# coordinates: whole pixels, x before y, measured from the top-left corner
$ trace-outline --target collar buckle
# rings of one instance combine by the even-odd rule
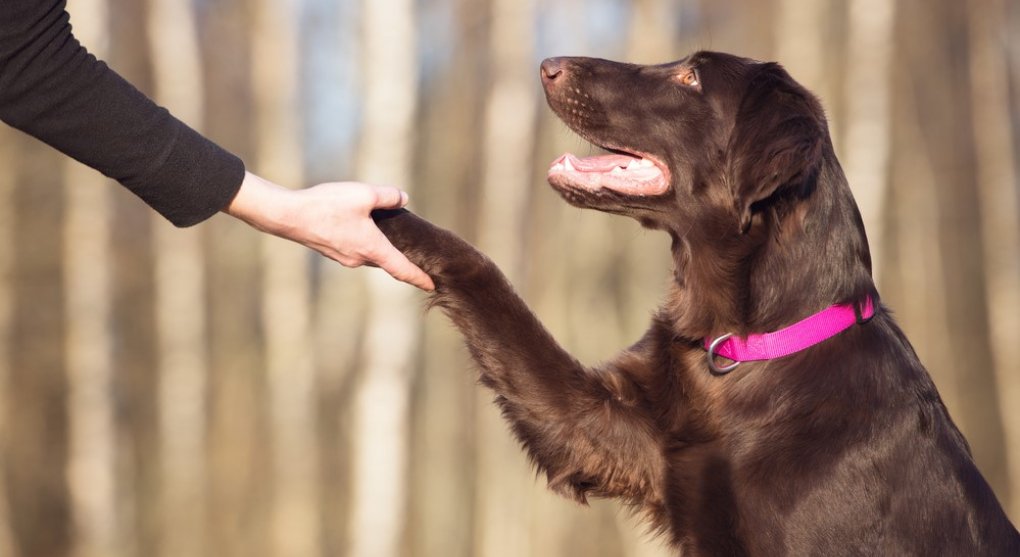
[[[725,375],[736,369],[742,362],[738,361],[726,366],[718,366],[715,361],[717,347],[734,335],[727,333],[718,337],[711,342],[707,350],[707,362],[710,369],[715,375]]]

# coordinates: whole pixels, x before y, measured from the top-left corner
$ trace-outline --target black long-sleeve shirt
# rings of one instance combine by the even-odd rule
[[[73,36],[64,0],[0,0],[0,119],[120,182],[175,225],[186,226],[198,223],[224,208],[234,197],[243,179],[244,167],[242,161],[173,117],[83,48]]]

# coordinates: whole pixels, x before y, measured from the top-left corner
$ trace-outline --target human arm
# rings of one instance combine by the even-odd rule
[[[345,188],[332,183],[298,192],[278,187],[247,173],[241,160],[173,117],[90,53],[74,38],[64,0],[1,0],[0,5],[0,120],[37,138],[64,153],[118,181],[176,226],[191,226],[222,210],[264,231],[301,243],[347,266],[378,264],[397,278],[428,290],[432,281],[390,245],[367,217],[372,208],[402,206],[400,190],[351,183]]]
[[[0,3],[0,119],[118,181],[177,226],[190,226],[218,212],[234,197],[245,173],[241,160],[196,132],[153,102],[90,53],[74,38],[64,0],[5,0]]]

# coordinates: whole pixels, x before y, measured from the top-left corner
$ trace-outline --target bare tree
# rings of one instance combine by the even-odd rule
[[[65,194],[67,198],[67,211],[64,222],[64,286],[66,301],[65,363],[68,375],[70,427],[69,487],[71,494],[76,534],[74,551],[80,557],[116,556],[123,553],[116,535],[121,527],[116,492],[116,430],[114,413],[113,343],[111,325],[112,314],[110,242],[112,207],[109,200],[110,182],[98,173],[70,159],[65,159]],[[106,0],[75,0],[75,36],[100,59],[105,55],[107,8]]]
[[[10,132],[0,128],[0,408],[7,408],[11,395],[9,385],[10,375],[13,371],[11,364],[11,351],[10,342],[13,325],[13,286],[12,274],[15,263],[13,213],[12,209],[15,175],[13,171],[14,162],[10,152]],[[0,555],[16,555],[12,538],[9,505],[10,501],[5,484],[7,475],[6,459],[0,461]],[[0,410],[0,448],[9,446],[7,431],[8,427],[8,416],[6,411]]]
[[[114,231],[108,240],[111,257],[110,292],[113,303],[110,327],[116,341],[112,355],[115,399],[114,414],[116,420],[115,471],[118,521],[117,542],[127,554],[156,555],[160,544],[159,458],[158,338],[156,333],[154,255],[151,211],[125,188],[108,188]],[[147,32],[149,2],[134,0],[106,0],[109,16],[106,21],[106,60],[119,74],[148,95],[152,94],[152,57]],[[76,17],[77,10],[72,7],[72,18]]]
[[[1017,204],[1018,179],[1013,154],[1016,147],[1009,116],[1014,109],[1010,99],[1009,66],[1001,34],[1006,32],[1003,22],[1008,18],[1005,3],[1000,0],[969,1],[970,89],[973,118],[972,127],[977,160],[976,169],[981,218],[980,222],[985,265],[984,276],[986,284],[992,354],[999,386],[997,392],[1003,414],[1010,491],[1000,496],[1015,521],[1020,515],[1020,410],[1016,403],[1020,398],[1020,377],[1017,373],[1020,349],[1015,337],[1020,328],[1020,242],[1020,217]]]
[[[369,312],[365,326],[364,365],[353,403],[352,446],[352,495],[349,531],[349,554],[367,557],[391,557],[399,554],[406,525],[409,434],[410,391],[418,333],[419,312],[412,289],[379,272],[367,275]],[[362,4],[362,24],[363,128],[356,173],[360,180],[410,187],[417,85],[416,37],[413,0],[373,0]]]
[[[206,279],[210,295],[206,301],[209,339],[207,391],[208,395],[206,446],[207,504],[207,553],[219,557],[262,557],[272,554],[272,482],[268,480],[272,468],[265,368],[265,332],[261,323],[262,285],[262,263],[257,255],[266,239],[236,219],[215,217],[200,225],[206,233]],[[204,89],[204,132],[251,164],[255,159],[254,98],[252,67],[255,3],[244,0],[223,0],[215,2],[194,3],[200,42]]]
[[[204,454],[206,423],[207,332],[205,316],[205,273],[200,229],[178,230],[157,215],[153,215],[153,250],[155,254],[155,308],[158,340],[160,472],[161,534],[160,550],[166,555],[201,555],[205,538],[206,511]],[[196,32],[189,4],[170,0],[152,0],[149,16],[149,38],[151,46],[155,100],[169,107],[180,120],[197,127],[202,119],[202,77]]]
[[[896,3],[883,0],[850,0],[849,5],[849,19],[848,55],[846,71],[846,130],[844,156],[847,176],[851,184],[869,236],[873,268],[876,277],[880,279],[879,268],[883,261],[883,247],[886,200],[889,188],[890,130],[889,126],[892,84],[893,35]]]
[[[826,107],[833,107],[838,99],[835,75],[841,68],[831,63],[832,51],[836,49],[832,35],[833,23],[837,15],[832,2],[825,0],[779,0],[777,8],[777,19],[775,31],[775,59],[782,63],[794,78],[818,96]],[[830,118],[828,122],[830,134],[839,150],[840,120]]]
[[[263,326],[266,332],[266,355],[272,425],[273,499],[272,530],[275,555],[283,557],[313,555],[319,553],[320,523],[317,484],[319,477],[318,464],[316,399],[314,395],[316,368],[310,309],[311,297],[307,249],[268,236],[263,246]],[[256,93],[257,150],[256,157],[261,172],[271,180],[294,188],[303,181],[299,118],[298,69],[299,65],[299,4],[295,1],[262,0],[257,5],[254,22],[253,61],[253,89]]]
[[[12,243],[16,263],[10,275],[12,320],[8,348],[10,372],[6,380],[8,394],[4,410],[7,414],[6,442],[3,456],[15,554],[63,557],[71,554],[73,545],[72,506],[66,476],[69,452],[68,393],[63,340],[60,336],[64,326],[63,284],[61,269],[63,252],[61,226],[64,206],[63,191],[59,186],[63,179],[61,155],[40,147],[36,141],[22,134],[6,145],[15,163],[6,168],[15,176],[10,206],[12,237],[22,240]]]
[[[110,253],[106,248],[110,232],[110,208],[107,197],[110,186],[102,175],[69,159],[65,168],[68,213],[64,222],[65,248],[65,291],[67,312],[66,355],[70,397],[71,452],[68,473],[77,535],[75,553],[81,556],[112,556],[121,554],[117,537],[120,528],[116,492],[116,442],[114,412],[111,320],[112,300],[110,293]]]
[[[910,145],[913,152],[897,156],[897,165],[919,156],[924,164],[920,174],[905,168],[897,178],[897,189],[919,187],[916,196],[929,198],[920,206],[897,203],[895,217],[909,222],[922,207],[933,207],[932,221],[923,224],[916,246],[938,250],[928,257],[930,276],[923,276],[919,269],[905,269],[912,280],[903,281],[921,304],[922,320],[933,322],[939,335],[928,339],[931,344],[919,346],[919,352],[945,398],[949,411],[969,441],[976,463],[1000,499],[1007,501],[1007,480],[1003,425],[999,406],[989,326],[989,303],[984,275],[985,267],[977,173],[978,157],[972,134],[967,129],[973,125],[970,76],[967,5],[953,2],[928,3],[911,0],[898,5],[910,13],[924,13],[924,17],[898,18],[896,36],[901,38],[897,52],[898,103],[902,113],[914,120],[902,131],[909,131],[913,137],[897,137],[897,145]],[[938,74],[927,70],[937,64],[942,69]],[[900,310],[905,326],[910,317]],[[937,349],[934,354],[921,349],[931,347]],[[961,76],[947,81],[945,75]],[[926,282],[938,288],[924,288]]]
[[[314,302],[312,312],[317,371],[316,398],[319,414],[317,449],[320,463],[319,492],[322,533],[323,555],[342,555],[346,546],[351,495],[350,472],[351,400],[364,342],[364,323],[368,308],[367,286],[360,272],[352,272],[331,260],[316,258],[313,263]],[[302,56],[305,66],[303,87],[308,88],[302,108],[309,129],[306,134],[313,137],[329,127],[332,140],[316,149],[312,144],[304,153],[306,180],[313,183],[350,177],[355,154],[343,134],[352,122],[349,113],[329,108],[337,98],[346,98],[358,89],[358,75],[353,69],[359,59],[357,30],[359,26],[357,2],[320,2],[306,2],[302,19],[307,25],[302,31]]]

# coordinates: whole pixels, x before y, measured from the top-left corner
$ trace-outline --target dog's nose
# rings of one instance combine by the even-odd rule
[[[546,58],[541,64],[541,76],[544,83],[551,83],[561,76],[565,70],[564,58]]]

